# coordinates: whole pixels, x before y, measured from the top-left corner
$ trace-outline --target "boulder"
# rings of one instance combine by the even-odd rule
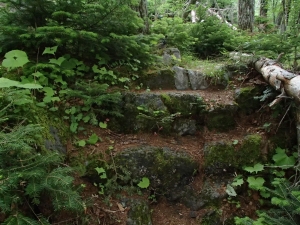
[[[122,201],[125,206],[130,208],[130,209],[127,214],[127,218],[126,225],[152,225],[150,208],[148,204],[145,200],[139,199],[128,198],[123,200]]]
[[[189,81],[186,69],[183,68],[178,66],[174,66],[173,69],[175,72],[175,86],[177,90],[185,90],[189,89]]]
[[[116,166],[122,168],[126,168],[131,175],[133,179],[138,181],[142,179],[140,178],[147,177],[150,181],[150,185],[149,187],[157,193],[163,195],[170,192],[172,190],[177,188],[188,184],[196,171],[197,171],[199,166],[187,153],[183,152],[175,151],[169,148],[158,147],[152,146],[141,146],[139,147],[131,148],[123,150],[120,154],[116,155],[115,160]]]
[[[181,61],[181,55],[179,49],[175,48],[167,48],[166,50],[165,48],[162,59],[164,64],[168,66],[177,64],[177,63]]]
[[[191,89],[195,90],[199,90],[206,89],[208,86],[208,84],[205,78],[205,76],[201,71],[193,70],[188,69],[187,72],[191,87]]]

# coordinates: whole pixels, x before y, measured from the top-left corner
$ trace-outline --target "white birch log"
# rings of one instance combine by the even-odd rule
[[[282,54],[280,54],[277,60],[273,60],[266,58],[262,58],[255,62],[255,69],[260,72],[266,81],[274,88],[281,91],[281,94],[269,105],[271,106],[279,102],[283,98],[287,96],[292,97],[296,104],[295,110],[296,120],[297,137],[298,161],[298,166],[300,166],[300,105],[299,107],[300,101],[300,75],[284,70],[278,62]]]

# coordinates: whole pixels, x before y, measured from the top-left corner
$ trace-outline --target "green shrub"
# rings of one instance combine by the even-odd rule
[[[225,24],[222,23],[217,19],[213,17],[208,17],[203,21],[198,23],[192,28],[191,32],[191,36],[198,39],[197,40],[194,46],[194,50],[197,54],[199,56],[203,58],[219,55],[225,50],[232,51],[233,47],[223,44],[234,37],[234,31]]]
[[[56,151],[48,152],[38,151],[37,144],[43,128],[37,125],[14,124],[15,120],[11,120],[9,116],[11,112],[19,108],[19,104],[14,104],[19,100],[23,100],[24,105],[27,99],[21,96],[13,97],[11,96],[18,92],[12,88],[12,92],[1,92],[0,104],[3,107],[0,114],[0,126],[1,124],[0,140],[0,211],[6,214],[2,224],[37,224],[40,220],[44,224],[50,224],[47,219],[62,211],[72,211],[78,213],[83,213],[85,206],[78,193],[73,187],[73,177],[69,175],[73,169],[63,166],[63,156]],[[54,213],[50,215],[42,215],[39,211],[43,206],[45,199],[51,199],[51,205],[46,205]],[[8,97],[5,93],[9,93]]]
[[[175,47],[179,49],[180,51],[184,52],[188,52],[192,50],[192,46],[195,42],[197,40],[193,37],[189,35],[189,31],[193,26],[193,24],[185,23],[184,22],[181,17],[167,18],[168,17],[158,20],[154,21],[152,25],[151,31],[156,34],[161,34],[165,36],[166,36],[166,42],[168,47]]]
[[[94,60],[96,54],[103,58],[107,64],[120,60],[128,61],[133,64],[134,63],[139,67],[143,67],[153,59],[150,53],[150,42],[153,41],[151,36],[147,37],[139,34],[144,25],[143,21],[133,9],[137,3],[132,4],[131,0],[112,1],[110,0],[97,0],[88,2],[79,0],[72,0],[68,1],[58,0],[28,1],[0,0],[0,3],[7,3],[6,7],[0,7],[0,31],[1,35],[0,44],[3,52],[18,48],[24,50],[30,55],[36,55],[39,50],[51,46],[60,46],[57,55],[69,54],[76,55],[76,59],[85,59]]]

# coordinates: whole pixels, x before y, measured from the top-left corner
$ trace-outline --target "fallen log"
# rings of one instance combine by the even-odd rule
[[[291,98],[295,101],[296,105],[295,109],[296,113],[296,124],[297,134],[298,164],[299,167],[300,163],[300,104],[300,75],[284,70],[279,62],[280,58],[283,54],[282,52],[276,60],[265,58],[261,58],[257,60],[254,64],[256,70],[261,73],[264,78],[272,87],[281,92],[281,94],[277,96],[275,100],[269,105],[272,106],[276,104],[284,98]]]
[[[297,167],[300,167],[300,74],[293,73],[288,71],[283,68],[279,61],[283,54],[282,52],[276,59],[262,58],[257,58],[253,55],[237,52],[232,52],[228,54],[232,60],[249,65],[254,65],[254,68],[260,73],[261,73],[266,82],[270,84],[274,89],[281,92],[269,105],[271,107],[273,106],[285,98],[289,98],[295,101],[295,105],[294,109],[295,111],[295,115],[297,134],[298,163]]]

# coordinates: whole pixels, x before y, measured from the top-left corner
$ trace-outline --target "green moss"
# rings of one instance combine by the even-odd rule
[[[261,150],[262,140],[262,136],[258,134],[254,134],[250,135],[247,135],[244,139],[242,144],[238,152],[237,153],[237,158],[239,166],[252,165],[257,162],[262,160],[262,154]]]
[[[188,116],[195,115],[199,114],[204,111],[205,105],[202,98],[201,97],[196,95],[182,94],[161,94],[161,99],[165,105],[168,109],[168,111],[172,114],[180,112],[182,117],[183,116]]]
[[[261,144],[262,146],[262,137],[258,134],[252,134],[254,135],[249,135],[244,138],[239,146],[233,145],[233,142],[222,142],[212,143],[205,148],[205,167],[211,169],[220,168],[229,166],[241,169],[243,166],[252,165],[257,162],[262,161]]]
[[[131,149],[129,149],[116,156],[115,161],[117,167],[124,167],[128,169],[132,175],[132,179],[136,179],[138,180],[145,176],[150,179],[150,184],[151,188],[155,189],[157,193],[163,194],[172,189],[183,183],[192,176],[194,172],[198,167],[197,163],[191,159],[188,155],[182,152],[174,152],[168,148],[154,147],[145,147],[141,146]]]
[[[59,137],[62,143],[62,144],[66,144],[69,139],[71,135],[68,124],[63,120],[61,115],[58,114],[60,113],[54,113],[50,112],[46,109],[40,107],[34,106],[32,110],[32,115],[29,116],[29,121],[32,123],[38,124],[45,129],[42,130],[41,137],[42,135],[42,140],[41,146],[44,146],[44,141],[46,140],[55,141],[55,139],[51,133],[51,127],[56,128],[58,132]]]
[[[215,130],[219,131],[224,132],[228,131],[234,128],[235,128],[236,124],[234,117],[234,113],[232,109],[228,109],[226,108],[224,109],[219,109],[208,113],[206,120],[207,127],[211,130]]]
[[[209,145],[205,148],[205,167],[214,166],[214,164],[216,164],[227,165],[236,164],[236,161],[234,160],[236,152],[235,153],[235,149],[232,143],[222,142],[216,142],[218,143],[213,143]]]
[[[151,90],[160,89],[174,89],[175,85],[174,75],[174,71],[170,70],[171,69],[166,69],[164,70],[156,71],[149,73],[138,81],[142,83],[143,83],[144,86],[150,88]]]
[[[249,114],[256,110],[260,108],[260,103],[259,99],[256,99],[253,97],[261,95],[260,92],[261,92],[259,88],[257,87],[244,87],[246,88],[242,88],[236,91],[235,101],[237,102],[241,112],[244,113]]]
[[[146,202],[142,200],[137,200],[132,199],[129,204],[130,206],[130,210],[128,213],[127,225],[150,225],[152,224],[151,220],[151,216],[149,207],[147,203],[148,202]]]

